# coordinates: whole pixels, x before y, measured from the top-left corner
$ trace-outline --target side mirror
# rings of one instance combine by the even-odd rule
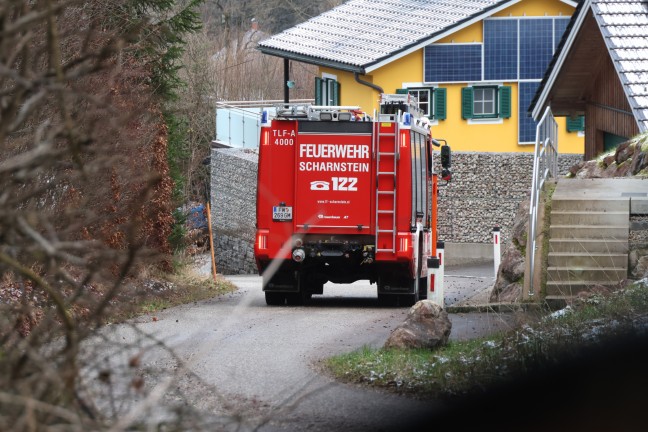
[[[443,169],[449,169],[451,165],[451,150],[449,146],[445,145],[441,147],[441,165]]]

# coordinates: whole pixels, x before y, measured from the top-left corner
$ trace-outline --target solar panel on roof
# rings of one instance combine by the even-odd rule
[[[436,44],[425,47],[425,82],[457,82],[480,81],[482,77],[482,44]]]
[[[517,45],[518,31],[518,20],[484,20],[484,74],[486,80],[517,80],[518,49]]]

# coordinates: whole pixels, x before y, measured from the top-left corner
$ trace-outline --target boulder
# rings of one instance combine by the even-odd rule
[[[525,258],[514,244],[509,244],[502,256],[502,260],[499,267],[497,277],[490,298],[490,302],[514,302],[520,299],[522,290],[523,280],[525,269]]]
[[[412,349],[419,348],[434,349],[446,345],[450,335],[452,325],[448,317],[448,313],[438,305],[429,300],[421,300],[411,307],[404,322],[395,329],[394,329],[385,343],[384,348]]]
[[[575,177],[578,178],[603,178],[603,169],[596,160],[592,160],[586,162],[583,166],[577,173]]]
[[[615,158],[618,165],[619,165],[628,160],[633,154],[635,150],[635,146],[629,140],[619,145],[616,150],[615,154]]]
[[[583,168],[586,162],[585,161],[581,161],[576,164],[572,166],[569,170],[569,177],[575,177],[578,172]]]
[[[498,295],[496,300],[491,299],[491,301],[495,301],[503,303],[513,303],[518,302],[521,300],[523,285],[522,281],[518,281],[510,284],[498,291]]]
[[[511,231],[512,237],[511,241],[504,249],[499,267],[495,284],[491,292],[490,302],[513,302],[519,299],[521,296],[525,266],[525,257],[522,252],[526,247],[529,218],[529,212],[530,200],[523,200],[519,205],[514,224]]]
[[[648,252],[646,255],[640,256],[637,259],[636,264],[632,270],[632,276],[637,279],[642,279],[648,277]]]
[[[631,164],[630,170],[633,175],[637,175],[643,170],[648,167],[648,153],[641,152],[641,148],[637,145],[637,150]]]
[[[615,155],[609,155],[603,159],[603,164],[604,164],[606,168],[616,163],[616,160]]]

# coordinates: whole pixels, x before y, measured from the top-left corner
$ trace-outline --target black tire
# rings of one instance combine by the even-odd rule
[[[287,304],[291,306],[301,306],[306,304],[310,301],[312,294],[305,292],[299,292],[295,293],[287,293],[286,298]]]
[[[286,300],[286,295],[285,293],[275,292],[267,292],[266,290],[265,294],[266,304],[269,306],[281,306],[285,304]]]
[[[419,300],[426,300],[428,295],[427,286],[427,277],[421,277],[419,280]]]
[[[378,297],[378,301],[381,306],[390,307],[394,307],[398,305],[398,295],[388,294],[380,294],[379,292]]]
[[[412,287],[413,294],[405,294],[399,295],[399,302],[400,306],[409,307],[413,306],[415,304],[419,301],[419,287],[416,286],[417,279],[412,279],[409,283]]]

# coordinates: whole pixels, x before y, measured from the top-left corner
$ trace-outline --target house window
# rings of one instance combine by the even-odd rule
[[[432,120],[442,120],[446,119],[446,88],[438,88],[428,87],[426,88],[414,88],[398,89],[395,91],[399,94],[404,94],[408,93],[416,97],[418,101],[418,106],[425,116]]]
[[[434,112],[432,103],[433,95],[433,89],[428,88],[424,89],[408,89],[408,93],[416,97],[419,103],[418,104],[419,109],[424,113],[424,115],[430,118],[433,118]]]
[[[481,118],[493,118],[497,117],[497,112],[496,108],[497,104],[497,95],[496,88],[492,87],[475,87],[473,91],[473,111],[474,117]]]
[[[323,78],[315,77],[315,105],[332,106],[336,106],[340,105],[340,84],[335,78]]]
[[[462,117],[465,119],[480,119],[503,118],[510,118],[511,114],[511,86],[471,86],[462,88]]]
[[[584,132],[585,128],[585,121],[584,116],[579,116],[575,117],[567,117],[566,124],[567,132]]]

